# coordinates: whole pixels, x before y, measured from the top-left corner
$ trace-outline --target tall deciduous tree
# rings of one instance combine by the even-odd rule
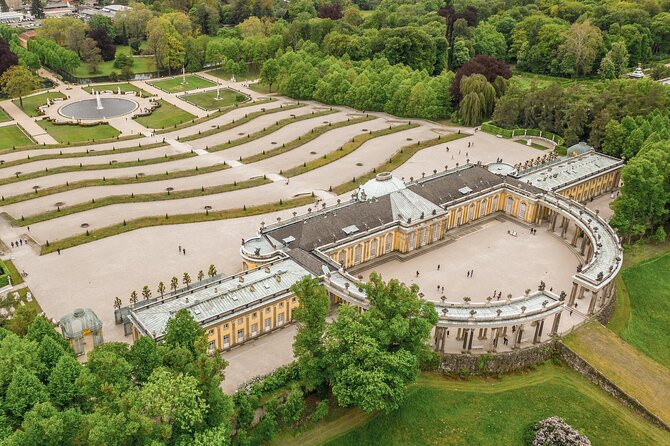
[[[603,42],[601,31],[597,27],[593,26],[589,20],[579,23],[574,23],[567,34],[565,42],[560,46],[559,51],[560,64],[563,72],[568,75],[572,75],[579,76],[591,74],[597,56]]]
[[[49,397],[45,387],[34,374],[29,371],[22,368],[17,368],[14,372],[5,396],[4,406],[8,413],[18,424],[23,418],[24,414],[30,410],[35,404],[48,401]]]
[[[323,337],[326,327],[326,317],[329,306],[329,299],[325,288],[319,284],[319,280],[311,277],[305,277],[290,288],[297,295],[299,306],[292,312],[298,328],[293,345],[293,351],[298,360],[298,364],[302,380],[308,389],[314,389],[322,384],[326,380],[327,374],[325,359],[326,352],[323,342]]]
[[[96,42],[96,46],[100,49],[100,54],[103,61],[109,61],[114,60],[116,52],[116,47],[113,42],[112,37],[107,33],[106,29],[102,28],[91,28],[91,30],[87,35]]]
[[[140,383],[144,383],[155,369],[162,365],[163,359],[161,354],[155,341],[148,336],[142,336],[130,347],[129,358],[135,380]]]
[[[5,71],[0,78],[0,86],[5,93],[6,94],[11,97],[19,97],[20,107],[23,108],[23,104],[22,100],[24,95],[28,94],[38,87],[39,84],[37,79],[28,68],[18,65],[14,65]]]
[[[269,92],[272,92],[272,86],[276,81],[279,75],[280,69],[279,63],[273,58],[264,62],[260,72],[260,79],[263,83],[267,84],[269,88]]]
[[[8,69],[12,66],[18,65],[19,59],[17,55],[13,52],[11,50],[7,42],[0,36],[0,76]]]
[[[181,346],[186,348],[195,356],[197,351],[196,348],[196,341],[204,336],[204,331],[194,319],[188,310],[183,309],[179,311],[168,321],[164,339],[165,344],[169,346]]]
[[[49,378],[47,387],[53,403],[62,408],[71,407],[81,400],[82,394],[80,385],[76,382],[81,373],[82,367],[72,356],[66,355],[62,355],[51,372]]]

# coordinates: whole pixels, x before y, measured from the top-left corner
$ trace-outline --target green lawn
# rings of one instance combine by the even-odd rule
[[[249,67],[245,73],[235,75],[235,80],[239,82],[244,81],[255,80],[259,78],[259,71],[253,68]],[[232,73],[221,68],[207,72],[212,75],[220,78],[223,80],[230,81],[232,77]]]
[[[38,106],[46,105],[48,97],[49,99],[57,98],[65,98],[65,95],[59,92],[46,92],[43,93],[23,98],[23,107],[22,109],[28,116],[33,117],[38,116]],[[18,107],[20,107],[20,102],[17,98],[12,102]]]
[[[0,107],[0,122],[6,122],[11,120],[10,116],[6,113],[4,109]]]
[[[412,387],[403,406],[390,414],[380,414],[371,418],[356,410],[336,410],[325,421],[303,434],[282,434],[273,444],[300,444],[304,446],[323,444],[328,446],[403,445],[524,445],[525,433],[530,425],[541,419],[554,415],[560,416],[590,439],[593,445],[616,446],[670,444],[670,434],[653,425],[637,415],[571,369],[550,365],[544,365],[529,373],[507,376],[497,380],[471,379],[466,381],[425,374],[420,377],[417,385]]]
[[[128,83],[119,83],[117,84],[102,84],[85,87],[83,89],[89,93],[92,93],[93,90],[97,91],[101,91],[110,90],[116,93],[119,87],[123,93],[131,91],[141,93],[142,97],[146,97],[150,96],[147,92],[140,88],[132,84]]]
[[[276,85],[271,92],[269,86],[260,82],[258,82],[253,84],[249,85],[249,89],[262,94],[276,93]]]
[[[198,89],[202,88],[215,86],[216,84],[210,81],[195,75],[189,75],[185,76],[186,83],[182,84],[183,80],[182,76],[181,75],[168,79],[149,82],[149,84],[157,88],[159,88],[169,93],[175,93]]]
[[[56,125],[46,120],[40,120],[36,122],[60,143],[75,143],[109,139],[117,137],[120,132],[113,127],[107,124],[102,124],[88,127],[73,125]]]
[[[670,252],[643,262],[625,269],[621,274],[630,298],[630,319],[626,327],[619,333],[622,338],[637,349],[666,367],[670,368],[670,312]]]
[[[153,111],[150,115],[134,118],[138,123],[148,128],[155,129],[161,129],[194,119],[195,116],[165,101],[161,100],[159,102],[161,105]]]
[[[557,83],[564,87],[579,85],[583,85],[596,88],[602,85],[602,81],[598,78],[565,78],[519,71],[514,71],[511,81],[516,84],[525,89],[529,89],[534,84],[538,87],[542,88],[547,86],[552,83]]]
[[[216,100],[217,93],[216,90],[181,96],[179,97],[186,101],[194,104],[206,110],[214,110],[242,102],[248,99],[247,95],[228,89],[220,89],[220,99]]]
[[[75,70],[74,75],[81,78],[91,78],[105,76],[109,75],[113,71],[119,74],[122,70],[113,67],[114,60],[111,61],[103,62],[98,66],[97,73],[94,74],[90,74],[88,65],[82,62],[79,67]],[[133,56],[134,62],[132,69],[133,73],[147,73],[156,71],[155,60],[153,56]],[[122,53],[129,55],[131,55],[130,47],[126,46],[118,45],[116,53],[117,56]]]
[[[16,147],[24,146],[34,144],[34,143],[24,132],[18,125],[10,125],[6,126],[0,127],[0,149],[6,149]]]

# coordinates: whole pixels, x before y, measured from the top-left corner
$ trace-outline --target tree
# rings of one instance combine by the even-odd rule
[[[101,29],[113,40],[117,37],[117,31],[112,22],[112,19],[108,17],[101,14],[95,14],[89,19],[88,23],[90,30]]]
[[[26,339],[34,341],[38,343],[45,337],[49,337],[53,340],[66,352],[74,353],[68,341],[59,333],[55,329],[51,322],[41,315],[35,318],[29,327],[25,336]]]
[[[272,86],[276,81],[278,77],[280,70],[279,64],[276,59],[272,58],[265,61],[261,69],[260,74],[260,78],[261,82],[267,84],[269,88],[269,92],[272,92]]]
[[[318,13],[318,17],[327,19],[338,20],[343,17],[343,11],[342,6],[339,2],[331,3],[324,3],[326,2],[320,4]]]
[[[192,281],[192,280],[188,272],[183,273],[182,282],[183,283],[187,289]]]
[[[475,29],[473,35],[474,46],[476,54],[483,54],[491,56],[501,60],[505,59],[507,55],[507,45],[505,36],[496,30],[495,26],[489,23],[480,23]]]
[[[152,372],[163,364],[163,359],[155,340],[146,336],[142,336],[130,347],[129,358],[133,376],[138,383],[143,383],[147,381]]]
[[[88,35],[92,39],[96,42],[96,46],[100,49],[100,54],[103,61],[110,61],[115,59],[116,48],[111,37],[104,28],[92,28]]]
[[[115,298],[114,303],[113,305],[116,310],[120,310],[122,306],[122,302],[120,298],[118,296],[116,297]]]
[[[48,379],[53,369],[61,357],[66,354],[64,349],[54,340],[50,337],[46,336],[40,341],[37,353],[38,359],[40,362],[37,373],[38,378],[43,382],[47,382]]]
[[[97,72],[97,68],[102,61],[101,50],[96,46],[96,42],[91,38],[87,37],[84,41],[81,48],[81,56],[84,61],[89,65],[89,72],[93,74]]]
[[[610,50],[601,61],[599,72],[600,76],[606,79],[612,79],[620,77],[625,73],[628,66],[629,57],[627,48],[623,42],[615,42]]]
[[[134,289],[131,293],[130,300],[131,305],[135,305],[136,304],[138,300],[138,296],[136,291]]]
[[[191,434],[197,429],[202,427],[204,423],[204,417],[207,407],[200,390],[196,388],[198,383],[195,377],[183,374],[175,374],[169,370],[161,367],[154,371],[140,393],[137,403],[139,412],[154,419],[159,423],[169,428],[167,434],[168,438],[177,438],[183,434]]]
[[[593,66],[603,41],[601,33],[599,29],[591,24],[590,19],[580,23],[575,23],[571,26],[564,43],[559,48],[559,56],[561,68],[564,74],[569,75],[581,76],[590,74],[593,70]]]
[[[197,277],[198,281],[202,281],[203,280],[205,275],[203,270],[200,270],[197,275]]]
[[[45,387],[34,374],[29,371],[22,368],[17,368],[13,373],[11,382],[6,392],[4,406],[10,416],[19,424],[23,418],[24,414],[30,410],[35,404],[48,401],[49,397]]]
[[[0,12],[8,12],[9,10],[9,8],[6,2],[6,0],[0,0]]]
[[[24,336],[37,316],[37,310],[32,304],[18,307],[12,318],[4,324],[6,328],[20,336]]]
[[[339,307],[337,319],[327,328],[325,342],[327,351],[329,382],[339,404],[343,406],[355,405],[368,412],[379,410],[391,411],[397,408],[403,400],[406,386],[415,380],[421,364],[432,361],[434,356],[428,343],[431,331],[438,319],[434,306],[418,297],[418,286],[407,287],[395,279],[385,284],[378,275],[373,273],[363,287],[370,303],[369,310],[362,314],[350,306]]]
[[[157,288],[157,292],[160,294],[161,298],[162,299],[166,290],[165,285],[163,281],[160,281]]]
[[[36,18],[40,19],[44,18],[44,14],[43,9],[41,2],[41,0],[32,0],[31,5],[31,15]]]
[[[23,108],[22,98],[38,87],[39,83],[37,79],[28,68],[18,65],[13,65],[0,76],[0,86],[5,94],[6,94],[10,97],[19,97],[20,107]]]
[[[173,276],[170,283],[170,287],[173,292],[174,292],[177,290],[179,282],[177,277],[175,276]]]
[[[19,429],[3,444],[15,446],[29,446],[38,444],[42,446],[57,446],[77,444],[77,438],[80,434],[83,415],[79,412],[72,409],[60,412],[50,402],[41,402],[36,404],[32,409],[25,414],[25,418]]]
[[[452,97],[455,104],[459,104],[462,97],[460,89],[460,84],[463,77],[475,74],[482,74],[488,82],[493,83],[498,76],[508,80],[512,75],[509,66],[503,62],[496,59],[490,56],[484,55],[477,55],[458,69],[455,76],[451,89]]]
[[[77,382],[82,370],[82,366],[71,355],[62,355],[58,360],[50,374],[47,386],[51,401],[58,407],[65,408],[73,406],[82,398],[81,387]]]
[[[215,276],[217,275],[217,271],[215,265],[213,264],[212,263],[209,267],[208,271],[208,275],[210,278]]]
[[[19,61],[18,57],[15,53],[11,51],[10,47],[4,39],[0,37],[0,76],[8,69],[12,66],[18,65]]]
[[[196,341],[204,336],[204,331],[188,310],[182,309],[175,314],[167,323],[164,339],[165,344],[169,346],[181,346],[188,349],[195,357],[197,351],[196,346]]]
[[[307,276],[300,281],[291,286],[291,290],[298,299],[299,305],[293,312],[293,317],[296,322],[297,330],[294,340],[293,347],[294,355],[298,358],[298,362],[301,378],[308,390],[315,389],[325,381],[327,373],[325,359],[326,352],[323,343],[323,337],[326,327],[326,317],[329,306],[329,299],[325,288],[319,284],[319,279]]]

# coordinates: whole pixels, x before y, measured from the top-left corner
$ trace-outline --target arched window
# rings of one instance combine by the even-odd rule
[[[493,201],[492,212],[496,212],[498,209],[498,195],[495,195]]]
[[[385,253],[388,253],[392,251],[393,247],[393,234],[387,234],[386,239]]]
[[[456,226],[460,226],[462,217],[462,209],[459,209],[457,213],[456,222]]]
[[[377,256],[378,242],[376,238],[370,242],[370,258],[374,258]]]
[[[354,262],[354,264],[359,264],[361,261],[362,249],[362,245],[360,244],[358,244],[355,249]]]
[[[479,218],[483,217],[485,215],[486,211],[487,204],[487,200],[482,200],[480,203]]]
[[[525,218],[527,206],[525,202],[522,202],[519,208],[518,217],[518,218],[523,220]]]
[[[468,221],[472,221],[474,218],[475,205],[473,202],[471,205],[470,203],[468,214]]]
[[[507,199],[505,211],[506,213],[510,214],[512,213],[513,205],[513,199],[512,197],[508,197]]]

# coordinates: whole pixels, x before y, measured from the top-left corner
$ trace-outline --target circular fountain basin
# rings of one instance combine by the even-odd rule
[[[132,112],[138,108],[138,103],[132,100],[119,98],[99,98],[102,108],[98,108],[97,99],[87,99],[75,102],[65,105],[58,110],[59,114],[65,117],[78,120],[94,120],[112,118],[124,115]]]

